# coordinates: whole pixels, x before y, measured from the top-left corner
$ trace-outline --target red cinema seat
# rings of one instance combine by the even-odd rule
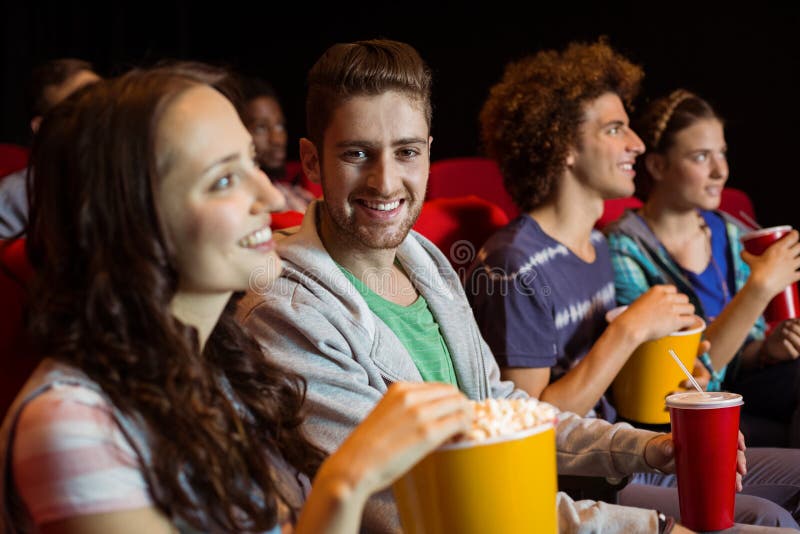
[[[431,163],[427,196],[428,200],[443,198],[459,197],[473,195],[487,200],[497,205],[505,212],[510,220],[520,214],[518,209],[504,187],[502,175],[495,161],[481,157],[464,157],[438,160]]]
[[[625,197],[627,198],[609,199],[604,201],[604,211],[600,218],[595,224],[595,228],[602,231],[607,225],[615,221],[621,217],[627,209],[637,209],[644,205],[642,201],[635,197]]]
[[[725,187],[722,192],[722,196],[719,209],[741,221],[744,225],[750,228],[757,227],[757,221],[753,204],[749,196],[742,190],[730,187]]]
[[[2,306],[0,306],[0,376],[0,418],[3,416],[18,392],[40,360],[31,349],[25,326],[25,314],[27,303],[27,285],[34,274],[25,254],[25,238],[18,239],[6,246],[6,242],[0,241],[0,295],[2,295]]]
[[[500,207],[484,199],[472,195],[463,197],[433,199],[425,202],[414,229],[434,243],[448,258],[455,269],[463,276],[482,245],[491,235],[509,222],[509,218]]]
[[[0,143],[0,178],[4,177],[10,174],[26,167],[28,163],[29,150],[25,147],[19,145],[6,143]]]

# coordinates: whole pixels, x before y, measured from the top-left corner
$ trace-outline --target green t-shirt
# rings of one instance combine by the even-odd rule
[[[343,267],[339,266],[341,271],[366,301],[369,307],[397,336],[408,351],[425,382],[443,382],[458,386],[453,365],[448,348],[440,331],[439,326],[432,314],[424,297],[420,295],[416,301],[408,306],[402,306],[389,301],[380,296],[367,287],[363,282]]]

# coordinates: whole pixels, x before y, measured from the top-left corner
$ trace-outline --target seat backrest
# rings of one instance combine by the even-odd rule
[[[321,185],[310,181],[303,171],[302,166],[300,161],[292,160],[286,161],[286,178],[291,181],[299,177],[297,184],[309,191],[316,197],[318,198],[322,197],[322,190]]]
[[[461,197],[432,199],[425,202],[414,229],[433,242],[450,260],[451,264],[462,277],[482,245],[491,235],[509,222],[509,218],[499,206],[487,200],[473,195]]]
[[[500,207],[511,220],[519,214],[519,210],[505,189],[501,172],[495,161],[481,157],[464,157],[462,158],[450,158],[438,160],[431,163],[427,195],[428,200],[443,198],[459,197],[474,195],[487,200]]]
[[[604,212],[595,224],[595,228],[602,231],[607,225],[615,221],[621,217],[627,209],[638,209],[643,205],[642,201],[635,197],[624,197],[626,198],[609,199],[604,201]]]
[[[757,220],[753,204],[749,196],[743,191],[739,189],[730,187],[725,187],[722,192],[720,205],[719,209],[724,212],[743,222],[748,227],[758,226],[753,224]]]
[[[292,227],[300,225],[304,216],[303,212],[287,210],[289,211],[271,213],[271,221],[270,228],[273,230],[278,230]]]
[[[0,178],[4,177],[10,174],[26,167],[28,163],[29,150],[25,147],[19,145],[7,143],[0,143]]]
[[[0,307],[0,377],[0,417],[3,417],[14,398],[40,360],[32,351],[26,332],[25,323],[25,312],[27,304],[27,285],[31,280],[33,272],[27,260],[25,249],[25,238],[11,242],[7,248],[0,239],[0,293],[2,300]]]

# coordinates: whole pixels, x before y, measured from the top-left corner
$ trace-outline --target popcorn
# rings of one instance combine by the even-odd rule
[[[527,430],[543,424],[555,422],[558,411],[554,406],[534,399],[489,399],[482,401],[472,401],[473,411],[472,429],[454,438],[455,443],[474,441],[478,442]]]

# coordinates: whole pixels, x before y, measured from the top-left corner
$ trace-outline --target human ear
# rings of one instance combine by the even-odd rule
[[[31,131],[35,134],[38,130],[40,125],[43,118],[41,115],[37,115],[31,119],[30,124]]]
[[[664,170],[666,166],[666,159],[660,154],[654,153],[644,154],[644,163],[647,170],[651,177],[656,181],[660,181],[663,176]]]
[[[316,146],[308,138],[301,138],[299,144],[299,150],[300,158],[304,174],[313,183],[319,184],[321,181],[320,164],[318,152]]]

